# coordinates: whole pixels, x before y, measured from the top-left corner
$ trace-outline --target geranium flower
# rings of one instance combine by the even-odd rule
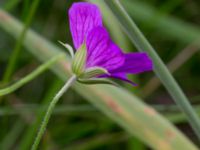
[[[77,56],[78,58],[73,61],[77,64],[74,70],[80,70],[78,71],[73,71],[79,75],[83,74],[89,70],[96,70],[97,73],[89,77],[96,78],[114,78],[122,80],[135,85],[134,83],[127,78],[127,74],[136,74],[152,70],[152,60],[148,57],[147,53],[123,53],[121,49],[112,41],[107,31],[102,22],[102,18],[101,13],[98,7],[92,3],[84,2],[73,3],[69,11],[70,30],[72,35],[74,46],[76,50],[76,54],[77,52],[86,50]],[[80,61],[82,58],[81,65],[75,61]],[[97,70],[101,70],[98,72]]]

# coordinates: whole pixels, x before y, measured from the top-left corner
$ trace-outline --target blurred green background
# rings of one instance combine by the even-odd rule
[[[154,47],[160,56],[173,72],[173,74],[184,91],[198,110],[200,102],[200,57],[198,44],[200,43],[200,0],[125,0],[121,1],[125,8]],[[48,126],[48,129],[41,143],[40,149],[45,150],[67,149],[72,150],[116,150],[120,149],[135,150],[147,150],[149,148],[138,140],[130,135],[85,100],[73,90],[69,90],[62,98],[57,106]],[[47,71],[15,92],[0,99],[0,145],[2,150],[10,149],[27,150],[31,145],[37,131],[41,117],[41,113],[46,107],[49,101],[60,87],[64,83],[49,71]],[[67,11],[74,1],[70,0],[41,0],[35,8],[35,14],[30,17],[30,12],[33,8],[35,0],[0,0],[0,7],[4,9],[23,22],[30,20],[30,27],[38,33],[62,48],[59,44],[58,40],[72,44],[72,40],[69,30]],[[199,144],[193,132],[184,117],[175,115],[180,111],[175,105],[173,101],[164,88],[160,86],[159,82],[152,72],[129,77],[140,85],[135,87],[122,83],[120,84],[131,92],[135,93],[149,104],[150,104],[176,124],[194,143]],[[2,89],[6,85],[16,81],[32,71],[40,64],[23,46],[19,47],[20,51],[17,61],[14,65],[14,71],[8,83],[1,82],[0,86]],[[136,51],[135,47],[130,42],[120,29],[118,23],[106,7],[102,7],[104,15],[104,21],[110,32],[114,40],[126,51]],[[9,59],[17,45],[17,41],[0,27],[0,79],[3,80]],[[95,2],[100,2],[93,0],[89,0]]]

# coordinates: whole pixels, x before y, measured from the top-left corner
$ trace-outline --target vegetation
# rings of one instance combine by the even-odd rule
[[[64,94],[56,106],[45,133],[39,146],[40,150],[70,149],[68,150],[111,149],[144,150],[149,148],[161,150],[198,149],[199,145],[199,121],[200,109],[199,92],[200,88],[199,67],[199,38],[200,32],[198,19],[200,15],[199,8],[200,4],[199,0],[167,0],[163,1],[155,0],[128,0],[124,1],[112,0],[87,0],[101,7],[104,19],[104,23],[108,28],[113,39],[124,51],[131,52],[139,50],[148,52],[153,60],[155,67],[154,71],[140,75],[130,76],[130,79],[137,83],[137,87],[115,80],[121,87],[106,85],[84,85],[77,83]],[[0,110],[0,149],[5,150],[17,149],[22,150],[27,150],[31,148],[49,103],[71,75],[70,65],[71,61],[69,53],[58,41],[73,45],[70,31],[67,11],[74,1],[26,0],[2,0],[0,4],[0,86]],[[164,64],[167,64],[171,74],[167,71]],[[177,83],[172,79],[172,73]]]

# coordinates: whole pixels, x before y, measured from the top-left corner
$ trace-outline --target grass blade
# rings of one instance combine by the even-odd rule
[[[16,142],[18,138],[22,132],[25,126],[21,120],[20,120],[15,123],[10,131],[6,136],[0,143],[0,149],[5,150],[9,150],[13,147]]]
[[[178,69],[184,65],[189,59],[192,59],[190,58],[199,51],[199,46],[197,46],[197,42],[196,42],[194,43],[193,43],[188,46],[175,56],[167,65],[167,66],[171,73],[173,73]],[[156,77],[155,76],[149,81],[148,82],[143,88],[143,97],[147,97],[151,94],[156,91],[161,84],[160,85],[160,80]]]
[[[153,29],[154,29],[160,33],[160,35],[164,35],[168,38],[175,40],[182,43],[190,44],[197,40],[199,40],[200,36],[200,31],[199,27],[194,25],[195,24],[185,22],[176,18],[172,17],[173,16],[168,16],[164,14],[159,15],[157,14],[161,14],[156,9],[149,5],[141,2],[142,1],[125,0],[127,1],[121,1],[124,6],[130,15],[138,21],[144,24],[150,24],[152,28]],[[154,21],[156,22],[152,22],[152,20]]]
[[[31,8],[25,22],[26,22],[26,23],[23,30],[22,31],[20,36],[16,43],[13,51],[10,57],[5,73],[3,77],[3,83],[7,83],[9,81],[16,66],[17,60],[20,54],[21,49],[23,42],[24,39],[27,31],[32,21],[32,17],[33,18],[35,14],[40,1],[41,0],[34,0],[32,4]]]
[[[186,115],[191,125],[199,139],[200,141],[200,120],[198,116],[193,109],[189,102],[189,101],[175,80],[168,70],[167,68],[154,49],[147,40],[127,13],[119,1],[120,0],[106,0],[106,2],[114,13],[118,19],[121,23],[124,29],[129,37],[136,46],[139,51],[145,51],[149,54],[152,59],[154,63],[154,70],[157,75],[160,79],[168,91],[175,101]]]

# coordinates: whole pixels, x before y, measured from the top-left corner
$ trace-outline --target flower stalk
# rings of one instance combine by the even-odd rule
[[[47,110],[43,120],[41,124],[41,126],[36,137],[33,145],[32,146],[31,150],[37,150],[38,146],[43,135],[46,129],[46,127],[48,123],[50,118],[55,106],[61,97],[69,88],[76,80],[76,76],[74,74],[65,84],[61,89],[55,96],[49,105],[48,109]]]

